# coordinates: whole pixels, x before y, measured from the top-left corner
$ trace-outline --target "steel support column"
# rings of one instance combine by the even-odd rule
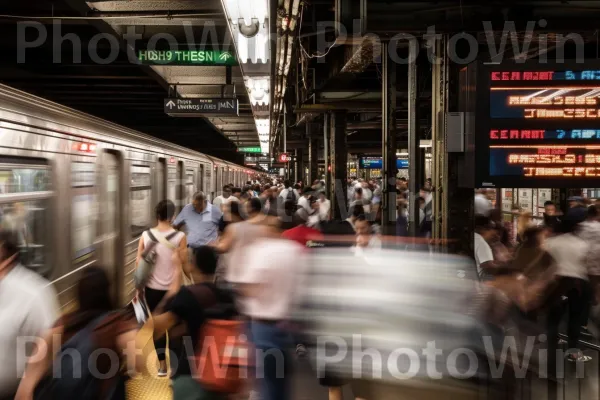
[[[347,218],[347,156],[346,112],[342,111],[338,111],[331,114],[331,128],[330,141],[331,161],[332,179],[333,191],[331,199],[332,209],[334,218],[339,219],[343,219]]]
[[[330,121],[330,115],[326,113],[323,117],[324,122],[323,125],[324,151],[324,160],[325,176],[326,192],[327,198],[332,199],[332,188],[331,184],[332,180],[331,177],[330,160],[331,158],[329,152],[330,145],[329,141],[331,128]]]
[[[448,208],[448,162],[446,140],[446,117],[448,109],[448,81],[449,65],[446,51],[447,35],[442,35],[433,38],[432,55],[430,59],[432,63],[432,163],[433,205],[432,238],[439,240],[448,239],[448,226],[447,222]]]
[[[413,60],[408,65],[408,135],[409,169],[409,202],[408,206],[409,222],[409,235],[415,237],[418,235],[420,222],[419,213],[419,207],[417,201],[419,194],[419,186],[423,183],[419,181],[419,170],[422,163],[420,159],[420,143],[418,124],[419,120],[417,114],[418,110],[417,97],[417,70],[416,61],[418,49],[417,44],[410,40],[409,45],[409,60]]]
[[[382,50],[382,153],[383,159],[382,182],[383,187],[382,206],[382,223],[383,233],[387,235],[395,235],[395,223],[397,218],[396,195],[396,177],[397,171],[396,158],[397,143],[396,136],[396,99],[397,95],[396,90],[397,83],[396,64],[389,56],[388,43],[382,43]]]
[[[295,149],[295,155],[293,164],[294,166],[294,181],[296,182],[301,178],[299,178],[298,159],[298,154],[302,152],[302,149]]]
[[[295,179],[295,183],[296,182],[300,180],[304,181],[305,179],[304,155],[304,150],[303,148],[299,148],[298,150],[297,148],[297,154],[296,163],[297,175]]]
[[[318,137],[312,133],[313,125],[307,122],[306,127],[306,131],[309,142],[309,168],[308,183],[309,187],[318,177],[318,152],[319,144]]]

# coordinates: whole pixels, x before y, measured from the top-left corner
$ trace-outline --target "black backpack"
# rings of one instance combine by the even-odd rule
[[[288,191],[287,195],[285,199],[286,201],[290,201],[295,202],[297,201],[295,193],[293,188],[289,188]]]

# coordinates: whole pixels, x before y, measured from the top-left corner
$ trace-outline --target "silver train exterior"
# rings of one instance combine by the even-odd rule
[[[0,220],[2,228],[16,230],[19,235],[23,264],[46,277],[55,286],[63,312],[75,306],[76,282],[81,271],[94,264],[106,268],[112,281],[115,299],[125,305],[134,295],[133,276],[138,241],[142,232],[155,222],[153,209],[157,202],[166,198],[173,200],[179,209],[188,202],[196,191],[201,189],[212,199],[225,183],[241,185],[255,174],[252,170],[184,148],[62,106],[0,84]]]

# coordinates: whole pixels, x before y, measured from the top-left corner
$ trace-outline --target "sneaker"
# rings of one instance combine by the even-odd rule
[[[161,367],[158,371],[158,377],[160,378],[167,377],[168,373],[166,369]]]

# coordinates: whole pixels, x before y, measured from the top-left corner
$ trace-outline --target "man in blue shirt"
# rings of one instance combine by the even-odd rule
[[[185,206],[176,218],[172,225],[178,227],[186,225],[188,235],[187,239],[189,247],[196,248],[206,245],[216,240],[218,236],[218,228],[220,219],[222,214],[218,207],[214,206],[208,202],[203,192],[197,192],[193,197],[192,203]]]

